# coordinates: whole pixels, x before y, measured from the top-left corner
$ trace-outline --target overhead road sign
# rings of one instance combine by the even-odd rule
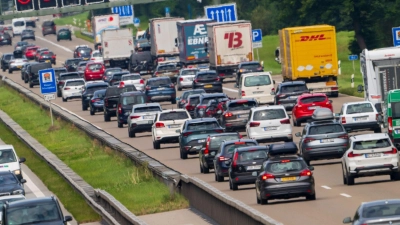
[[[94,4],[101,3],[105,2],[105,0],[82,0],[86,3],[84,4]]]
[[[38,3],[39,9],[57,8],[58,8],[58,5],[57,0],[39,0]]]
[[[400,27],[395,27],[393,28],[392,29],[393,43],[395,47],[398,46],[400,46]]]
[[[132,5],[127,5],[123,6],[119,6],[111,8],[113,14],[119,14],[119,23],[122,27],[122,25],[126,25],[133,24],[134,14],[134,9]]]
[[[236,3],[231,3],[227,4],[219,5],[205,6],[204,8],[206,17],[213,20],[217,22],[228,22],[235,21],[239,20],[237,18]]]
[[[30,11],[34,10],[34,5],[33,0],[15,0],[16,11],[21,12],[26,11]]]
[[[349,55],[348,58],[350,61],[358,60],[358,55]]]
[[[46,69],[38,71],[39,77],[40,88],[41,94],[45,95],[48,94],[52,94],[57,92],[57,88],[55,76],[55,72],[53,68],[49,69]]]

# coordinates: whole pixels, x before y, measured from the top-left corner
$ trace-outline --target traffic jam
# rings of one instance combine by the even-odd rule
[[[39,88],[39,71],[51,68],[55,71],[57,89],[56,96],[62,99],[62,104],[77,104],[92,117],[96,117],[119,128],[118,133],[129,139],[149,142],[154,150],[161,151],[174,148],[173,158],[184,160],[199,158],[190,162],[199,174],[214,176],[214,182],[224,182],[231,192],[250,191],[255,192],[254,203],[263,205],[300,197],[308,201],[318,201],[316,172],[324,165],[319,162],[337,162],[342,186],[355,186],[360,178],[388,175],[387,180],[398,181],[400,177],[398,144],[400,140],[400,92],[389,85],[382,87],[374,83],[375,69],[383,70],[387,67],[382,56],[400,50],[387,48],[368,54],[364,51],[360,54],[365,58],[363,74],[364,85],[357,86],[358,91],[367,93],[365,99],[345,102],[335,111],[334,102],[340,100],[338,78],[340,74],[337,52],[335,27],[327,25],[283,28],[280,32],[280,45],[286,49],[275,48],[275,61],[281,65],[282,75],[273,75],[263,63],[254,59],[252,41],[252,27],[249,21],[218,23],[209,19],[188,20],[172,17],[150,19],[148,29],[133,36],[133,30],[129,28],[105,29],[109,26],[119,26],[119,19],[117,14],[92,17],[94,41],[93,49],[89,44],[74,46],[69,58],[60,65],[53,45],[40,46],[35,43],[35,30],[27,28],[28,23],[24,18],[13,19],[11,26],[4,26],[0,32],[0,50],[6,45],[15,46],[13,52],[3,52],[1,59],[1,70],[9,76],[20,78],[32,90]],[[363,224],[400,224],[400,200],[393,199],[361,203],[354,217],[346,217],[342,223]],[[72,41],[72,31],[66,28],[58,28],[53,21],[44,21],[41,28],[42,37],[55,36],[59,44]],[[310,39],[323,33],[325,38]],[[355,208],[349,215],[354,215]]]

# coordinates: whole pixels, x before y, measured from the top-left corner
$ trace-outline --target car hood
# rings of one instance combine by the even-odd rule
[[[10,192],[14,190],[24,189],[22,188],[24,187],[22,187],[17,183],[13,184],[1,184],[0,187],[0,193],[5,193]]]

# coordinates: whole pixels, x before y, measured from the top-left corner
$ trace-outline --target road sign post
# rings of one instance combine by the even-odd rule
[[[393,28],[392,29],[393,43],[395,47],[398,46],[400,46],[400,27],[395,27]]]
[[[355,66],[355,61],[358,60],[358,56],[356,55],[349,55],[348,58],[351,62],[352,60],[353,68],[353,74],[351,76],[351,87],[354,88],[354,82]]]
[[[119,6],[113,7],[111,9],[112,13],[117,14],[119,14],[119,22],[121,26],[126,25],[133,24],[134,16],[134,9],[132,5],[127,5],[123,6]]]
[[[211,19],[218,22],[226,22],[237,21],[237,16],[236,3],[231,3],[227,4],[207,6],[204,7],[205,10],[205,14],[208,19]]]
[[[39,76],[40,90],[42,95],[44,95],[44,99],[49,102],[50,113],[51,115],[51,121],[53,127],[55,125],[54,124],[52,112],[51,100],[56,98],[55,97],[55,93],[57,92],[57,87],[56,82],[55,73],[54,69],[50,68],[52,69],[46,69],[38,71]]]
[[[252,31],[252,41],[253,49],[255,48],[257,52],[257,57],[258,61],[260,61],[259,57],[259,53],[258,49],[261,48],[262,48],[262,30],[260,29],[256,29]]]

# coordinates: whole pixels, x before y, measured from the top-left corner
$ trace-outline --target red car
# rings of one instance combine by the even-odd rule
[[[298,127],[301,126],[301,123],[305,122],[309,119],[311,119],[311,117],[315,109],[320,108],[328,108],[333,112],[332,100],[329,100],[327,96],[324,94],[320,93],[308,94],[310,93],[305,93],[298,97],[296,105],[293,107],[292,112],[293,125]]]
[[[33,46],[35,47],[27,47],[25,51],[25,56],[26,58],[31,60],[35,58],[36,52],[39,48],[38,46]]]
[[[104,64],[100,63],[90,62],[88,62],[85,68],[84,73],[84,77],[85,81],[100,80],[102,80],[105,70]]]

